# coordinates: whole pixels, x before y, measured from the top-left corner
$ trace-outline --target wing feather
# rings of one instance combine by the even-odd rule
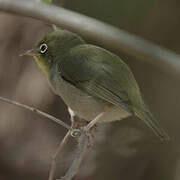
[[[102,56],[102,57],[97,54],[93,56],[88,56],[88,52],[86,55],[79,53],[72,53],[62,59],[64,60],[59,61],[58,67],[61,74],[64,78],[65,79],[73,85],[91,95],[100,98],[109,102],[110,103],[125,109],[127,111],[132,113],[132,109],[130,100],[126,91],[123,87],[118,80],[116,74],[110,69],[108,64],[106,64],[101,61],[101,59],[105,58]],[[112,56],[107,56],[111,59],[108,60],[111,61]],[[74,68],[69,68],[69,67],[73,67]]]

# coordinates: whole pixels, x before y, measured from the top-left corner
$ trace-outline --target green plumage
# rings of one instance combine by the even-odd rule
[[[132,112],[132,108],[128,93],[128,85],[133,77],[125,77],[130,80],[124,81],[123,76],[117,76],[118,69],[122,71],[129,71],[127,66],[116,56],[101,48],[92,45],[88,45],[80,45],[70,50],[68,54],[64,57],[57,64],[61,73],[63,77],[69,81],[78,88],[84,91],[93,96],[101,98],[115,105],[124,107],[127,111]],[[106,58],[110,61],[105,61]],[[74,68],[67,68],[71,66]],[[129,73],[128,76],[132,76]]]
[[[74,34],[67,31],[58,30],[58,31],[49,34],[44,38],[40,42],[37,46],[36,49],[37,54],[35,56],[40,62],[46,64],[46,68],[49,61],[48,66],[47,74],[51,83],[54,88],[58,84],[63,85],[62,80],[74,88],[81,93],[86,94],[94,99],[99,103],[109,104],[111,106],[118,107],[122,109],[132,115],[135,115],[145,122],[162,140],[168,139],[168,136],[155,119],[145,104],[141,96],[140,90],[132,73],[128,66],[117,56],[110,52],[102,48],[93,45],[89,45],[84,42],[80,37]],[[42,54],[39,50],[39,46],[43,43],[46,43],[48,47],[47,52]],[[59,85],[57,91],[60,96],[63,96],[60,86]],[[74,93],[75,91],[71,92]]]

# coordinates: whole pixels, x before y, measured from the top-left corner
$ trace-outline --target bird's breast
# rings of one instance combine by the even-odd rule
[[[69,107],[73,110],[75,114],[81,118],[88,120],[86,121],[90,121],[93,119],[100,113],[104,111],[107,105],[99,100],[93,97],[82,91],[63,79],[61,76],[53,75],[55,76],[51,77],[50,82],[51,85],[56,94],[60,96],[68,107]]]
[[[126,117],[130,115],[129,113],[121,108],[111,104],[108,102],[98,98],[91,96],[85,92],[77,88],[73,85],[62,78],[60,72],[55,69],[53,73],[52,71],[50,76],[49,81],[55,93],[60,96],[68,107],[78,116],[88,121],[91,121],[101,113],[105,113],[104,116],[103,120],[100,122],[107,122],[117,120],[119,120]]]

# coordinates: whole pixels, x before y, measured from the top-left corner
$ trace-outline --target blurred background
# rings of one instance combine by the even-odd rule
[[[167,142],[161,142],[138,118],[130,117],[123,121],[106,124],[99,126],[95,144],[93,148],[89,150],[78,174],[75,179],[80,180],[133,180],[180,180],[180,133],[179,129],[180,125],[180,77],[166,73],[155,67],[139,61],[133,57],[128,57],[126,54],[118,53],[131,68],[152,111],[171,137],[171,141]],[[0,12],[0,96],[4,96],[28,105],[36,107],[57,117],[70,124],[67,108],[59,97],[54,95],[49,86],[46,79],[34,62],[31,57],[18,57],[21,53],[28,49],[31,49],[40,38],[53,29],[42,22],[27,18],[7,14]],[[0,102],[0,179],[5,180],[15,179],[22,180],[42,180],[47,179],[52,157],[59,143],[62,139],[66,132],[64,128],[50,121],[35,114],[11,105]],[[98,19],[152,41],[172,50],[180,54],[180,38],[179,34],[180,30],[180,2],[176,0],[108,0],[55,0],[56,5],[62,5],[66,8],[73,10]],[[72,139],[65,150],[58,164],[57,178],[61,176],[65,173],[72,160],[76,142]]]

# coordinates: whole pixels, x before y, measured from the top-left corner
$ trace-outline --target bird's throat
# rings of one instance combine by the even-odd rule
[[[45,63],[40,57],[34,56],[34,58],[39,68],[47,75],[49,74],[49,69],[47,65]]]

